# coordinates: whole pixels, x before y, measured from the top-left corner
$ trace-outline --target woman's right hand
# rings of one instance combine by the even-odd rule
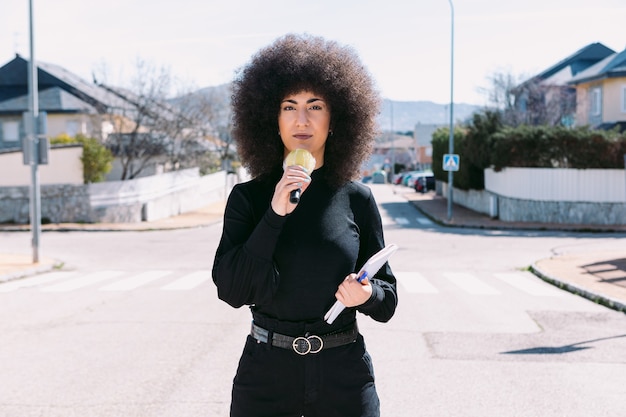
[[[290,202],[290,195],[292,191],[300,188],[303,194],[311,183],[311,178],[303,167],[297,165],[286,167],[280,180],[276,185],[274,194],[272,198],[271,205],[273,211],[280,216],[284,216],[291,213],[297,205]]]

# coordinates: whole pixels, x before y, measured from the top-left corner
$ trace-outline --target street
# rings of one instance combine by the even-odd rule
[[[382,325],[360,314],[359,325],[373,359],[383,416],[527,417],[594,417],[623,415],[626,404],[626,316],[545,283],[526,269],[534,262],[570,247],[582,251],[589,247],[626,248],[624,234],[576,233],[541,231],[500,231],[441,227],[427,219],[392,186],[374,184],[373,189],[383,217],[386,242],[400,246],[389,262],[399,281],[399,307],[393,320]],[[162,417],[228,416],[231,383],[251,320],[246,308],[234,309],[217,299],[210,271],[222,224],[183,230],[139,232],[47,232],[42,235],[42,254],[65,262],[60,270],[0,284],[0,417],[110,417],[129,416]],[[0,251],[30,253],[30,234],[25,232],[0,233]]]

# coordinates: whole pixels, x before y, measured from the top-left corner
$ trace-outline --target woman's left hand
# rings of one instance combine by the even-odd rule
[[[340,285],[335,295],[337,300],[347,307],[353,307],[358,306],[366,302],[371,297],[372,291],[372,287],[368,279],[365,279],[361,282],[357,282],[357,274],[353,273],[348,275]]]

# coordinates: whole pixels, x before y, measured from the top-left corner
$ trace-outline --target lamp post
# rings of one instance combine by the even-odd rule
[[[454,75],[454,9],[452,0],[448,0],[450,5],[451,15],[451,47],[450,70],[450,109],[449,132],[449,154],[454,154],[454,127],[453,123],[454,117],[453,87]],[[453,170],[448,170],[448,195],[447,210],[448,220],[452,219],[453,189]]]

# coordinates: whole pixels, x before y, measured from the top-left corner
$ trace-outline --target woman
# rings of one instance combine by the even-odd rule
[[[369,257],[385,246],[380,215],[370,189],[355,181],[363,162],[370,154],[376,130],[375,120],[380,101],[369,75],[352,49],[318,37],[287,35],[257,53],[233,82],[234,135],[242,162],[253,177],[251,181],[235,186],[229,197],[224,216],[224,229],[214,260],[213,277],[220,298],[234,307],[250,305],[253,321],[233,384],[230,416],[321,416],[379,416],[379,400],[376,392],[372,363],[356,324],[357,311],[384,323],[393,316],[397,303],[396,282],[388,263],[373,277],[358,283],[356,273]],[[316,161],[312,174],[299,166],[283,166],[284,158],[295,149],[307,149]],[[324,315],[337,299],[347,307],[331,325],[324,321]],[[301,200],[295,204],[290,201],[290,193],[301,188]]]

